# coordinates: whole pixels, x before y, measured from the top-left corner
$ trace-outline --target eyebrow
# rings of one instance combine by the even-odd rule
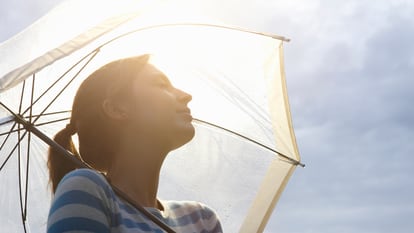
[[[155,74],[154,76],[157,78],[161,79],[161,80],[166,82],[170,85],[172,85],[172,84],[171,82],[165,74],[160,72],[160,73]]]

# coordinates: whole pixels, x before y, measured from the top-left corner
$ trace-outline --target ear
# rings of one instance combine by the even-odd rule
[[[105,115],[110,118],[116,120],[125,120],[129,117],[129,113],[128,109],[129,109],[125,103],[120,103],[120,101],[115,101],[112,99],[108,99],[110,98],[106,99],[102,102],[102,108]]]

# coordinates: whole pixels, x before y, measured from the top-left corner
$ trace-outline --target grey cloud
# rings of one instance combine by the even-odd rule
[[[270,232],[406,232],[414,227],[410,217],[414,214],[412,170],[414,148],[412,144],[414,127],[412,102],[414,98],[413,87],[414,59],[412,42],[414,38],[414,21],[403,4],[380,4],[370,9],[363,3],[351,4],[350,2],[348,14],[332,7],[315,9],[324,17],[314,21],[322,25],[312,26],[320,30],[318,36],[304,34],[302,28],[308,26],[306,21],[290,25],[293,42],[286,45],[286,66],[293,116],[300,149],[304,160],[308,167],[297,171],[286,189],[267,228]],[[296,44],[296,40],[304,40]]]

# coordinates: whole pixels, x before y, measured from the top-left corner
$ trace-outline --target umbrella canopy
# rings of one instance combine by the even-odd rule
[[[182,18],[168,17],[161,13],[159,6],[152,3],[129,1],[67,1],[20,34],[0,46],[0,53],[9,59],[0,61],[0,148],[0,182],[2,189],[0,196],[0,224],[9,232],[23,232],[28,229],[32,232],[44,232],[51,198],[46,165],[47,144],[36,136],[25,130],[23,125],[16,123],[13,113],[19,115],[50,138],[67,123],[74,94],[82,80],[99,67],[115,59],[149,53],[154,55],[154,62],[171,80],[174,85],[194,95],[190,104],[196,128],[196,136],[190,143],[172,152],[168,157],[162,170],[159,193],[160,199],[201,201],[213,207],[219,214],[225,232],[255,232],[262,231],[284,187],[300,160],[291,123],[283,66],[283,37],[242,30],[199,21],[184,22]],[[107,9],[95,17],[78,11],[92,6],[85,6],[86,2]],[[81,23],[63,21],[62,15],[75,16]],[[55,36],[53,29],[62,27],[66,30]]]

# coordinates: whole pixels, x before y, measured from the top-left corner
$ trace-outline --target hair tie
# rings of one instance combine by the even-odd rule
[[[71,136],[75,134],[77,131],[75,127],[71,124],[70,123],[66,125],[65,129]]]

